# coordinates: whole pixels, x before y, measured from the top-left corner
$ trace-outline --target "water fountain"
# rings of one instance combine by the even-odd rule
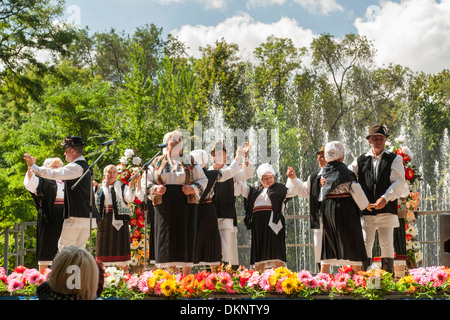
[[[195,124],[194,135],[194,148],[202,148],[209,151],[217,140],[224,140],[229,151],[227,162],[231,163],[237,145],[243,145],[246,140],[250,142],[251,148],[249,160],[255,167],[264,162],[269,162],[276,168],[278,181],[285,182],[286,178],[279,165],[279,132],[272,129],[269,142],[267,130],[250,128],[243,130],[230,129],[225,122],[223,113],[220,107],[220,101],[214,100],[210,108],[209,119],[206,125],[200,122]],[[402,136],[403,146],[408,146],[414,154],[413,163],[419,168],[418,172],[423,178],[418,189],[423,199],[420,204],[419,211],[450,210],[450,155],[449,134],[446,129],[443,135],[440,156],[436,158],[435,165],[432,176],[424,176],[425,168],[425,159],[430,156],[422,137],[417,129],[421,124],[419,119],[406,120],[396,136],[391,132],[391,138]],[[301,219],[297,216],[309,216],[309,200],[297,197],[288,203],[285,212],[288,216],[286,222],[288,253],[288,267],[294,270],[308,269],[312,271],[315,267],[312,232],[309,225],[309,217]],[[417,226],[420,232],[418,238],[422,242],[423,266],[430,266],[439,264],[439,215],[418,215]],[[344,163],[349,164],[358,156],[368,151],[370,147],[365,137],[367,129],[359,126],[353,116],[353,123],[342,125],[339,129],[338,137],[332,138],[342,141],[347,149]],[[240,262],[246,266],[249,260],[250,233],[241,222],[238,229],[238,244],[240,248]],[[308,168],[307,162],[312,164],[301,157],[298,161],[298,168],[297,176],[306,181],[307,173],[317,168]],[[237,203],[238,215],[243,215],[243,200],[238,198]],[[323,133],[324,145],[330,138],[328,132]],[[301,142],[299,144],[300,154],[303,154]],[[254,177],[249,183],[253,184],[257,182]]]

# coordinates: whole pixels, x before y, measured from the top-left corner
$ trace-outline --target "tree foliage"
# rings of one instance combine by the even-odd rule
[[[343,130],[355,141],[374,123],[387,124],[393,136],[398,133],[405,119],[420,119],[420,127],[416,131],[425,137],[426,149],[431,152],[423,171],[432,171],[444,130],[449,128],[450,75],[448,69],[436,74],[415,73],[400,65],[374,66],[375,51],[373,43],[361,36],[349,34],[339,41],[327,33],[314,39],[309,48],[296,48],[291,39],[270,36],[256,48],[250,60],[240,59],[238,46],[221,39],[201,49],[202,56],[198,58],[187,56],[185,45],[172,35],[162,39],[162,29],[152,24],[138,27],[132,35],[113,29],[92,34],[88,28],[78,29],[63,25],[55,25],[51,22],[61,14],[63,2],[44,0],[4,0],[0,7],[0,183],[0,230],[17,222],[36,220],[36,211],[29,195],[22,186],[26,167],[22,154],[29,151],[41,164],[46,157],[64,156],[59,142],[68,134],[79,135],[87,142],[86,155],[91,163],[102,151],[101,142],[114,138],[118,142],[95,167],[95,179],[101,179],[101,168],[108,164],[116,164],[124,149],[131,148],[137,150],[144,161],[156,154],[155,145],[161,143],[164,134],[175,129],[184,129],[193,134],[194,123],[199,120],[207,127],[218,108],[223,114],[225,126],[245,132],[250,129],[278,129],[280,154],[279,163],[279,180],[284,181],[285,168],[290,165],[305,179],[316,167],[315,153],[327,140],[340,139]],[[52,60],[48,64],[38,60],[36,52],[45,51]]]

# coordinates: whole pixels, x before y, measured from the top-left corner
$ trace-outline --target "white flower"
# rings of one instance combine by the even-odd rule
[[[419,251],[415,253],[415,260],[416,262],[421,261],[422,261],[423,257],[422,253],[423,252]]]
[[[413,237],[418,235],[418,228],[417,228],[414,226],[409,226],[409,227],[406,231],[406,233],[412,235]]]
[[[133,241],[130,245],[131,250],[135,250],[139,248],[137,247],[139,247],[137,242],[135,241]]]
[[[124,153],[125,157],[130,159],[134,156],[134,152],[133,149],[126,149]]]
[[[402,150],[404,154],[409,156],[412,161],[414,155],[413,154],[409,147],[405,146],[401,148],[403,149]]]
[[[128,164],[128,159],[126,157],[122,156],[119,161],[120,161],[121,164],[126,165]]]
[[[137,257],[133,256],[132,256],[130,260],[130,265],[133,266],[137,266],[139,263],[139,259]]]
[[[141,159],[140,157],[133,157],[132,161],[133,165],[140,165],[142,160]]]

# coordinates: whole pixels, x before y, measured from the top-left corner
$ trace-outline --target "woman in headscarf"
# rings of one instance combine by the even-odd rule
[[[52,260],[58,251],[58,241],[60,237],[64,220],[64,182],[61,180],[51,180],[36,176],[29,167],[23,183],[25,187],[31,194],[38,212],[37,222],[36,253],[40,272],[44,270],[52,264]],[[60,158],[49,158],[44,161],[44,166],[48,168],[55,169],[64,166]]]
[[[333,141],[326,144],[325,149],[325,157],[328,163],[324,168],[323,178],[325,179],[325,184],[323,185],[321,197],[321,211],[323,222],[322,257],[322,261],[331,265],[352,265],[356,267],[361,266],[363,261],[367,259],[361,223],[361,210],[374,208],[372,204],[370,204],[361,187],[357,181],[356,176],[344,163],[345,149],[341,142],[337,141]]]
[[[208,162],[208,153],[204,150],[195,150],[190,153],[203,170],[208,180],[208,183],[199,201],[197,220],[196,245],[195,252],[195,265],[201,265],[218,266],[222,261],[222,248],[217,216],[215,205],[213,200],[214,192],[214,187],[217,182],[225,181],[234,177],[241,169],[239,164],[244,155],[244,150],[238,146],[235,159],[230,166],[219,170],[212,170],[207,168]]]
[[[247,229],[251,230],[251,249],[250,264],[254,265],[255,270],[263,270],[271,266],[276,267],[285,266],[286,262],[285,223],[283,212],[287,199],[294,197],[296,195],[293,190],[296,185],[296,181],[292,181],[290,189],[283,184],[275,182],[275,172],[273,168],[270,164],[266,163],[259,166],[257,170],[257,174],[261,184],[257,187],[252,187],[245,184],[245,182],[240,184],[241,188],[241,192],[244,198],[244,204],[246,212],[244,220]]]
[[[95,203],[102,219],[97,222],[96,260],[100,261],[107,266],[117,266],[127,271],[131,256],[129,224],[130,218],[130,210],[128,203],[134,202],[135,194],[133,187],[136,183],[136,178],[130,181],[130,185],[123,184],[118,178],[118,171],[115,165],[107,165],[103,171],[103,180],[101,185],[98,185],[95,195]],[[139,189],[140,182],[136,186]]]
[[[204,190],[207,186],[208,180],[202,169],[191,156],[183,154],[183,137],[181,132],[173,131],[165,135],[163,143],[168,145],[163,151],[163,155],[156,158],[143,175],[141,185],[147,187],[149,198],[152,202],[154,207],[153,236],[153,245],[155,252],[155,265],[159,268],[168,268],[178,271],[182,268],[184,274],[189,274],[194,263],[194,255],[197,214],[197,207]]]

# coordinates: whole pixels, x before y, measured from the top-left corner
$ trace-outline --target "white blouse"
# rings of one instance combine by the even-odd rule
[[[182,163],[186,163],[190,165],[190,157],[185,155],[171,162],[169,158],[165,167],[161,174],[161,178],[164,184],[182,185],[185,184],[185,175]],[[141,181],[141,191],[137,194],[138,198],[142,200],[144,197],[145,187],[147,186],[149,193],[151,199],[153,192],[157,185],[155,177],[156,170],[153,165],[149,165],[147,172],[143,173]],[[203,190],[207,187],[208,180],[201,167],[197,164],[195,164],[192,169],[193,179],[191,186],[194,190],[197,198],[201,197]]]
[[[36,194],[38,185],[39,185],[39,179],[33,172],[32,175],[29,179],[28,174],[25,174],[24,182],[23,182],[26,189],[30,192]],[[60,180],[56,180],[57,188],[56,200],[57,199],[64,199],[64,181]]]

